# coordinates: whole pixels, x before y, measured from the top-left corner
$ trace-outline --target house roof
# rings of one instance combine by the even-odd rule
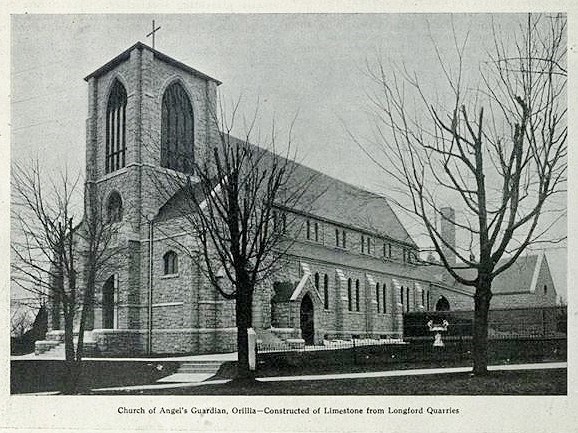
[[[495,295],[503,295],[517,293],[526,293],[533,292],[537,283],[537,278],[542,266],[547,265],[546,255],[542,254],[531,254],[519,257],[513,265],[503,272],[496,276],[492,284],[492,293]],[[461,284],[455,281],[453,277],[445,270],[438,269],[436,279],[445,283],[465,287]],[[477,275],[477,270],[469,268],[456,271],[462,276],[467,279],[475,279]],[[495,268],[498,268],[506,263],[510,259],[506,258],[499,261]]]
[[[111,70],[119,64],[129,59],[132,51],[136,49],[143,50],[147,50],[153,53],[155,57],[182,70],[205,80],[212,81],[219,85],[223,83],[177,60],[158,51],[139,41],[88,75],[83,79],[86,81],[93,77],[98,77]]]
[[[495,294],[505,294],[519,292],[533,292],[536,285],[537,274],[540,272],[540,268],[543,260],[546,260],[544,254],[540,255],[529,255],[519,257],[511,267],[497,276],[494,280],[491,291]],[[504,264],[506,260],[503,260],[498,263],[498,267]]]

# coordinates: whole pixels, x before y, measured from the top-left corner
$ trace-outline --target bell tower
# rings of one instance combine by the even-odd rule
[[[108,272],[103,281],[114,281],[113,285],[100,284],[110,289],[106,298],[104,289],[96,293],[97,306],[95,310],[94,329],[106,329],[104,336],[113,346],[123,339],[122,335],[145,335],[141,332],[147,329],[147,314],[143,306],[148,302],[149,268],[151,251],[149,247],[149,217],[156,214],[167,199],[167,191],[159,192],[158,179],[168,175],[191,174],[193,158],[200,162],[205,158],[211,142],[219,136],[214,118],[218,81],[142,43],[138,42],[84,78],[88,85],[88,116],[86,126],[86,182],[85,215],[96,212],[119,224],[118,251],[112,263],[107,263]],[[136,348],[147,343],[134,342]]]
[[[122,220],[135,235],[141,232],[147,216],[156,213],[164,201],[155,191],[154,179],[156,170],[191,172],[192,158],[205,158],[209,142],[217,136],[216,126],[213,119],[218,81],[142,43],[138,42],[84,78],[88,83],[88,107],[86,161],[87,185],[101,200],[105,200],[107,209],[112,193],[116,201],[120,195],[122,210]]]

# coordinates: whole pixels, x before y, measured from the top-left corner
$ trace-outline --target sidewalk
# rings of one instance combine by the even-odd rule
[[[237,352],[231,352],[229,353],[208,354],[202,355],[192,355],[163,357],[126,357],[122,358],[118,357],[85,357],[84,360],[89,361],[131,361],[154,362],[176,361],[180,362],[189,361],[237,361]],[[63,360],[64,356],[52,356],[48,354],[42,354],[36,355],[33,353],[25,355],[11,356],[10,361],[29,360]]]
[[[454,367],[450,368],[440,368],[405,370],[395,370],[360,373],[351,373],[329,374],[292,376],[269,377],[255,378],[260,382],[306,381],[374,378],[381,377],[393,377],[426,375],[460,373],[466,373],[471,371],[471,367]],[[179,383],[160,383],[148,385],[117,387],[92,389],[98,392],[152,390],[175,388],[189,388],[201,386],[208,386],[227,383],[231,381],[229,378],[224,380],[220,380],[196,382],[192,381]],[[552,363],[518,364],[506,365],[497,365],[489,366],[487,370],[494,371],[521,370],[535,370],[567,368],[567,362],[554,362]],[[187,380],[184,376],[182,380]]]

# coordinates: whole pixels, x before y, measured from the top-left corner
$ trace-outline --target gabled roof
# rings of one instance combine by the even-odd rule
[[[294,169],[287,186],[288,190],[303,188],[303,180],[314,180],[308,183],[307,193],[301,201],[297,203],[297,207],[290,210],[358,231],[365,232],[373,236],[377,235],[417,248],[416,244],[398,219],[385,198],[334,178],[298,163],[290,161]],[[179,190],[160,209],[156,219],[166,219],[178,216],[174,213],[174,209],[183,209],[178,203],[186,198],[187,192]],[[242,145],[247,145],[265,152],[265,156],[273,154],[268,151],[230,136],[230,143],[238,143]],[[262,164],[267,164],[266,158],[262,158]]]
[[[497,276],[496,276],[492,284],[492,293],[495,295],[504,295],[518,293],[530,293],[535,290],[539,273],[543,266],[548,266],[545,254],[529,254],[524,256],[520,256],[512,266]],[[465,287],[455,281],[453,277],[444,269],[438,268],[436,279],[445,283]],[[478,273],[475,269],[465,269],[456,271],[465,278],[470,279],[474,279]],[[509,259],[506,258],[499,261],[495,268],[498,268],[506,263]]]
[[[309,209],[297,209],[326,221],[359,231],[397,241],[416,248],[417,246],[390,206],[386,198],[327,175],[313,169],[300,164],[296,164],[295,176],[297,179],[315,175],[315,181],[310,184],[308,195],[316,197]]]
[[[191,212],[195,211],[193,203],[190,199],[193,194],[196,197],[195,202],[202,203],[204,199],[204,191],[198,182],[192,183],[187,182],[174,193],[161,207],[154,218],[157,221],[163,221],[181,216]],[[217,185],[218,182],[215,178],[212,183],[213,187]]]
[[[545,255],[529,255],[519,257],[511,267],[497,276],[494,280],[491,291],[495,294],[502,294],[526,292],[533,292],[537,283],[537,277],[540,271],[543,261],[545,261]],[[507,260],[501,260],[497,266],[503,265]]]
[[[289,301],[293,292],[295,288],[296,284],[289,281],[283,282],[275,282],[273,285],[274,294],[272,298],[272,303],[283,303]]]
[[[205,80],[212,81],[219,85],[223,83],[169,56],[158,51],[139,41],[88,75],[83,79],[86,81],[93,77],[98,77],[113,69],[113,68],[130,58],[130,54],[134,49],[147,50],[153,53],[156,58],[189,73]]]

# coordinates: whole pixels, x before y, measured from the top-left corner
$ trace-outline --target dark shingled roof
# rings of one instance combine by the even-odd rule
[[[292,173],[287,186],[289,190],[303,188],[303,181],[308,183],[307,192],[292,210],[298,212],[348,228],[397,241],[415,248],[418,247],[403,226],[384,197],[326,175],[318,171],[295,162],[290,162],[295,169]],[[156,219],[167,219],[177,216],[178,202],[186,198],[186,194],[182,191],[177,191],[160,209]],[[236,143],[247,145],[244,141],[231,136],[231,144]],[[266,152],[265,156],[272,154],[268,151],[251,144],[247,144]],[[266,158],[262,158],[262,164],[267,164]]]
[[[218,85],[222,84],[221,82],[169,56],[158,51],[139,41],[108,62],[85,77],[84,80],[87,81],[93,77],[98,77],[113,69],[114,67],[130,58],[130,53],[135,49],[141,50],[145,49],[153,53],[155,57],[165,62],[205,80],[212,81]]]
[[[181,216],[190,212],[193,212],[194,208],[193,201],[189,202],[189,200],[193,194],[197,197],[196,201],[201,203],[204,198],[204,192],[199,183],[192,184],[186,183],[175,192],[161,207],[155,217],[155,221],[164,221]],[[213,187],[217,185],[216,178],[213,181]]]
[[[417,247],[415,243],[393,211],[385,197],[376,194],[337,179],[300,164],[297,165],[294,175],[295,179],[306,179],[312,175],[316,177],[309,187],[308,195],[316,197],[310,209],[297,209],[320,218],[346,227],[397,241],[413,247]],[[309,206],[310,201],[303,200]]]
[[[539,255],[529,255],[519,257],[511,267],[496,277],[492,285],[492,292],[495,294],[505,294],[515,292],[528,292],[535,289],[532,285],[534,275],[539,259]],[[505,260],[501,260],[497,266],[502,266],[505,262]],[[542,260],[546,260],[545,255]],[[542,266],[545,264],[542,261]]]
[[[281,303],[289,301],[294,290],[295,290],[296,284],[288,281],[283,282],[274,282],[273,286],[274,294],[272,301],[274,303]]]
[[[513,293],[528,293],[536,288],[532,287],[534,274],[536,270],[536,266],[540,263],[540,255],[536,254],[533,254],[519,257],[513,265],[495,278],[492,284],[492,293],[496,295],[503,295]],[[457,283],[449,273],[444,269],[443,271],[438,268],[436,279],[456,287],[460,286],[465,289],[468,287]],[[474,279],[478,273],[475,269],[464,269],[457,272],[466,279]],[[496,264],[496,269],[505,264],[508,259],[503,259]],[[547,261],[544,254],[541,259],[541,266],[547,266]]]

